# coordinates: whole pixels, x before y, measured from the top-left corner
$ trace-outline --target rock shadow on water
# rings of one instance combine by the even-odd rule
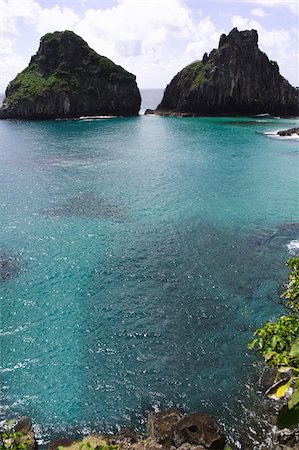
[[[261,230],[257,235],[251,236],[248,240],[248,244],[255,247],[264,246],[270,249],[274,249],[284,248],[289,251],[290,254],[299,253],[299,223],[295,222],[291,222],[289,223],[283,223],[272,229],[268,230]],[[298,246],[297,253],[295,246],[291,251],[290,243],[298,240]]]
[[[21,273],[22,269],[21,263],[20,262],[18,258],[14,255],[10,255],[5,252],[0,252],[0,284],[1,284],[8,281],[12,279]]]
[[[41,210],[40,213],[47,217],[67,217],[99,219],[112,219],[122,221],[125,219],[125,212],[123,208],[116,205],[110,204],[103,199],[99,198],[94,194],[90,193],[80,193],[79,195],[69,198],[63,203],[54,206],[50,208]]]

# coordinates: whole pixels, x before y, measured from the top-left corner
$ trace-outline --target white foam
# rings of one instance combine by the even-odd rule
[[[293,240],[288,244],[287,245],[288,250],[290,254],[294,255],[299,254],[299,239],[295,240]]]
[[[273,117],[268,113],[260,113],[262,114],[258,114],[254,117]]]
[[[83,116],[79,117],[79,120],[83,120],[88,121],[92,120],[105,119],[110,119],[115,118],[118,116],[104,115],[100,115],[96,116]]]
[[[259,118],[276,119],[281,119],[281,117],[279,116],[273,116],[267,113],[263,114],[258,114],[253,117]]]

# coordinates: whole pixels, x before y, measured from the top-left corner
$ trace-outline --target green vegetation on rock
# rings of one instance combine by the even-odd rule
[[[211,82],[208,76],[207,77],[207,73],[211,68],[212,67],[210,63],[205,64],[201,61],[196,61],[187,66],[186,69],[189,77],[193,80],[191,88],[191,90],[195,90],[196,89],[201,85],[205,83],[209,83]]]
[[[61,72],[57,71],[54,73],[44,77],[40,72],[37,64],[32,64],[18,75],[9,85],[8,90],[9,94],[6,98],[6,102],[10,105],[17,103],[21,99],[31,100],[47,93],[48,92],[57,92],[68,87],[71,88],[76,82],[75,78]]]
[[[287,404],[283,405],[279,413],[277,420],[278,428],[291,428],[299,424],[299,419],[299,257],[288,259],[287,265],[292,269],[285,292],[282,294],[282,298],[287,300],[286,305],[289,311],[288,315],[281,316],[276,322],[268,322],[254,333],[256,337],[247,345],[249,349],[255,348],[257,353],[261,355],[268,366],[274,368],[276,372],[276,376],[274,384],[270,387],[266,393],[268,397],[277,400],[283,399],[287,400]]]

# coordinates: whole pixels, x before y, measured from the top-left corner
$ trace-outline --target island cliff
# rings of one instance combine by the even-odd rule
[[[235,27],[228,35],[223,34],[220,39],[219,47],[204,55],[202,61],[196,61],[186,67],[175,76],[166,88],[162,101],[155,111],[148,111],[158,114],[180,113],[192,115],[253,115],[266,112],[272,115],[299,115],[299,91],[293,87],[280,75],[277,63],[269,60],[267,56],[258,47],[258,35],[255,30],[239,32]]]
[[[141,101],[140,93],[135,80],[135,76],[105,57],[97,54],[81,37],[70,31],[48,33],[42,37],[38,51],[31,59],[29,66],[19,74],[9,83],[0,113],[0,119],[16,118],[21,119],[44,119],[78,117],[84,115],[118,115],[129,116],[138,114]]]

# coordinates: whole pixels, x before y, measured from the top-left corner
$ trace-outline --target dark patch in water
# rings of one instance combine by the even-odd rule
[[[75,197],[69,198],[66,202],[48,209],[42,210],[41,213],[46,216],[51,217],[70,217],[85,218],[124,219],[125,215],[123,209],[117,206],[106,203],[104,199],[99,199],[96,195],[87,193],[88,194],[81,194]]]
[[[16,257],[7,255],[6,253],[0,253],[0,284],[9,280],[13,278],[18,275],[21,271],[21,268],[20,263]]]
[[[253,236],[248,239],[248,244],[254,246],[264,246],[275,249],[279,248],[284,247],[291,241],[299,238],[299,223],[292,222],[278,225],[277,228],[270,230],[261,230],[259,234]]]
[[[298,236],[299,232],[299,223],[295,222],[290,222],[292,223],[285,223],[278,226],[278,229],[285,233],[297,233]]]

